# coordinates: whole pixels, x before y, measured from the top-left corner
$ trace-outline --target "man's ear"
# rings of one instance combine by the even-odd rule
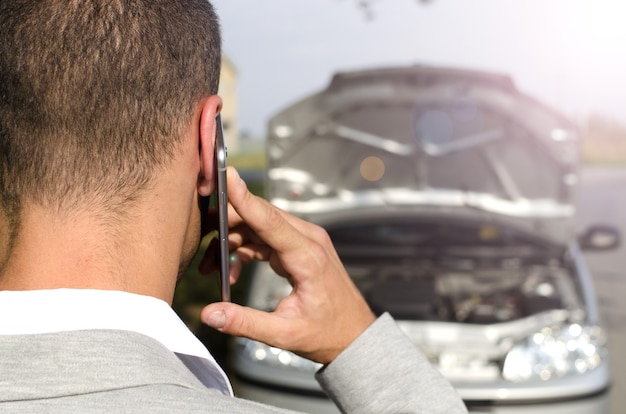
[[[202,196],[208,196],[214,191],[215,185],[214,166],[215,160],[214,150],[215,152],[216,122],[216,117],[220,112],[222,105],[222,101],[220,97],[216,95],[212,95],[206,99],[202,105],[199,123],[199,145],[200,167],[200,173],[198,179],[198,193]]]

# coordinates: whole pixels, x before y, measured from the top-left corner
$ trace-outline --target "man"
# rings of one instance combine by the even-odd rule
[[[269,413],[283,410],[234,398],[227,378],[208,352],[169,308],[177,281],[196,252],[200,236],[198,197],[214,192],[213,143],[221,100],[216,94],[220,59],[220,37],[217,19],[210,5],[202,0],[13,0],[0,2],[0,204],[0,412],[140,412],[195,413],[232,412]],[[249,193],[233,168],[229,172],[231,250],[242,260],[269,260],[276,271],[291,281],[295,291],[270,314],[227,303],[211,303],[202,312],[202,321],[223,332],[248,337],[290,350],[325,365],[316,378],[343,412],[464,412],[464,406],[449,384],[439,376],[386,315],[376,319],[346,273],[325,231],[287,214]]]

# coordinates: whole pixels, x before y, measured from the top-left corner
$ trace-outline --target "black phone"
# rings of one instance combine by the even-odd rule
[[[215,161],[215,172],[217,184],[216,193],[216,201],[218,213],[219,260],[220,282],[221,295],[222,301],[231,301],[229,271],[229,265],[230,255],[228,239],[228,213],[227,178],[226,166],[227,150],[224,140],[223,127],[221,115],[217,115],[216,120]]]
[[[217,239],[219,247],[218,257],[220,277],[220,288],[222,301],[230,301],[229,260],[230,255],[228,243],[228,217],[227,212],[228,202],[226,182],[226,163],[227,151],[224,142],[223,128],[220,115],[217,115],[216,122],[215,157],[214,161],[215,169],[216,188],[213,194],[216,195],[215,201],[211,202],[211,196],[199,196],[199,202],[201,235],[205,235],[210,233],[214,230],[209,221],[209,210],[212,206],[216,206],[218,214]]]

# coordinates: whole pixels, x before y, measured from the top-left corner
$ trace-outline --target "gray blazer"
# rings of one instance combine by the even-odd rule
[[[83,331],[30,335],[0,336],[0,413],[287,413],[288,411],[224,395],[201,384],[176,355],[151,338],[133,332],[112,330],[90,330]],[[356,413],[466,413],[463,403],[448,383],[437,373],[397,327],[391,318],[383,316],[334,361],[316,374],[318,381],[343,412]]]

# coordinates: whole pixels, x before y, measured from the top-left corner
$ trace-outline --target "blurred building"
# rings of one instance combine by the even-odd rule
[[[222,98],[223,102],[222,112],[221,110],[226,145],[229,153],[232,154],[239,152],[239,138],[237,90],[238,76],[236,68],[230,59],[226,55],[222,55],[221,71],[220,78],[219,94]]]

